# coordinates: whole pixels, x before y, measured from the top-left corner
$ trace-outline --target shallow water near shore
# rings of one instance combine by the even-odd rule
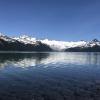
[[[55,52],[35,53],[37,52],[31,53],[26,52],[22,53],[18,52],[19,53],[0,53],[0,100],[100,100],[100,54],[98,51],[97,53],[91,52],[92,53],[86,52],[82,53],[82,52]]]

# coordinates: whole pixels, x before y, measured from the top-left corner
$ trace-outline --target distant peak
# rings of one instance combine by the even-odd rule
[[[100,40],[96,39],[91,40],[94,42],[100,42],[98,41]]]

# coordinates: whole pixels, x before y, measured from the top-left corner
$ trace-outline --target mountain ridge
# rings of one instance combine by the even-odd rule
[[[3,35],[0,35],[0,51],[36,51],[40,52],[41,51],[52,51],[52,50],[48,45],[44,44],[39,41],[36,41],[34,44],[30,43],[26,43],[22,41],[20,41],[16,39]]]
[[[80,51],[85,52],[100,52],[100,41],[98,39],[94,39],[91,41],[82,41],[84,40],[75,42],[71,41],[71,42],[66,41],[62,41],[50,40],[46,39],[40,40],[33,37],[30,37],[25,35],[18,37],[14,37],[14,38],[6,36],[7,35],[0,34],[0,51],[41,51],[39,52],[44,51],[59,51],[74,52],[82,52]]]

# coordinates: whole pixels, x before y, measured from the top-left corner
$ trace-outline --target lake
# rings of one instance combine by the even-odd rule
[[[35,53],[36,52],[31,53],[26,52],[3,53],[4,52],[0,53],[0,100],[100,100],[100,53],[98,52],[90,52],[92,53],[87,52],[81,53],[83,52],[55,52]]]

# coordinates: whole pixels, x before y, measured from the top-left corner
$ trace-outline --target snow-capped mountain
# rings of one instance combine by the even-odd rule
[[[93,41],[87,42],[85,42],[87,43],[82,46],[78,47],[78,46],[70,48],[68,48],[64,51],[78,52],[100,52],[100,41],[96,39],[91,40]]]
[[[7,36],[2,34],[1,32],[0,35],[0,41],[1,39],[8,42],[15,42],[16,40]]]
[[[96,39],[91,40],[93,41],[87,42],[85,46],[87,47],[100,46],[100,41]]]
[[[52,51],[52,49],[47,45],[43,43],[40,42],[42,41],[37,41],[33,38],[29,38],[28,36],[24,36],[19,38],[12,38],[5,35],[2,35],[1,33],[0,38],[0,51]]]
[[[35,44],[37,40],[35,39],[37,38],[30,37],[26,35],[21,35],[23,36],[12,38],[18,41],[22,42],[26,44]]]
[[[22,51],[93,51],[95,48],[95,51],[100,51],[100,41],[96,39],[94,39],[91,41],[78,41],[76,42],[70,41],[71,42],[63,41],[50,40],[46,39],[40,40],[33,37],[30,37],[25,35],[18,37],[14,37],[14,38],[6,36],[7,35],[0,34],[0,50],[13,50],[17,51],[15,50]]]
[[[18,38],[13,38],[15,39],[26,44],[36,44],[37,41],[39,41],[44,44],[48,45],[52,50],[57,51],[65,51],[66,49],[75,48],[87,48],[91,47],[91,48],[95,46],[100,46],[100,41],[96,39],[94,39],[91,41],[83,41],[83,40],[75,42],[73,41],[67,42],[69,41],[63,41],[49,40],[47,39],[39,40],[35,38],[24,35],[22,36],[21,36]]]
[[[85,41],[81,41],[73,42],[74,41],[69,42],[63,41],[49,40],[47,39],[39,40],[35,38],[24,35],[16,38],[12,38],[20,42],[22,42],[26,44],[34,44],[38,41],[39,41],[44,44],[49,45],[51,49],[52,48],[54,50],[59,51],[63,51],[67,48],[78,47],[83,46],[87,43]]]

